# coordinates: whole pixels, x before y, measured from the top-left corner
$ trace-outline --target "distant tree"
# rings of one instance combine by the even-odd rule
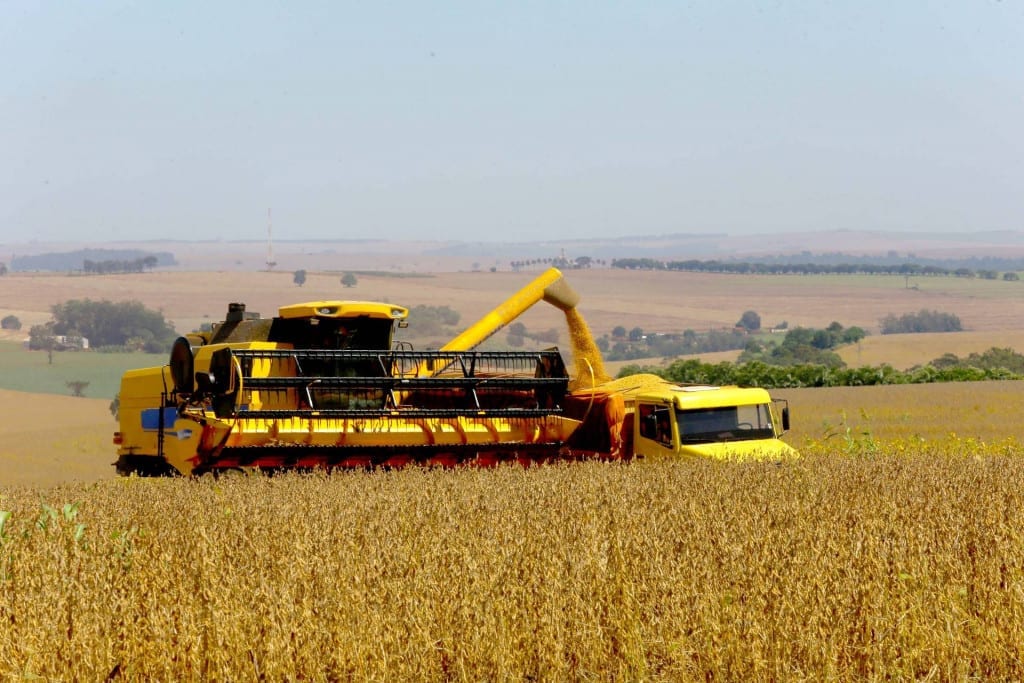
[[[1010,271],[1003,274],[1003,281],[1019,281],[1020,278],[1017,272]]]
[[[459,313],[448,306],[439,306],[417,305],[410,309],[408,318],[410,323],[409,327],[410,331],[418,335],[449,334],[451,327],[457,325],[461,317]]]
[[[738,327],[742,327],[751,332],[759,330],[761,326],[761,318],[754,310],[748,310],[743,313],[737,324]]]
[[[942,356],[931,361],[929,364],[934,367],[940,369],[954,367],[958,367],[961,362],[959,358],[955,354],[947,352]]]
[[[7,263],[0,262],[0,276],[5,276],[8,272],[8,268],[6,264]]]
[[[521,322],[517,321],[512,323],[508,327],[507,342],[510,346],[515,348],[522,347],[525,342],[525,338],[528,334],[526,326]]]
[[[940,332],[962,331],[962,325],[958,316],[933,310],[923,309],[916,313],[907,313],[900,316],[889,314],[880,320],[881,334]]]
[[[53,352],[56,345],[53,335],[53,322],[32,326],[29,330],[29,346],[30,350],[42,350],[47,351],[48,357],[48,363],[52,365]]]
[[[744,352],[754,354],[762,353],[765,349],[765,345],[755,337],[750,337],[744,348]]]
[[[982,353],[972,353],[962,361],[964,365],[984,369],[1002,368],[1019,374],[1024,372],[1024,355],[1017,352],[1010,348],[1001,348],[993,347]]]
[[[550,328],[549,330],[531,333],[531,337],[537,341],[548,343],[557,343],[559,335],[558,330],[554,328]]]
[[[842,331],[841,338],[841,343],[854,343],[858,342],[865,337],[867,333],[861,328],[857,326],[852,326]]]
[[[621,325],[617,325],[619,326],[614,327],[611,334],[615,338],[622,338],[626,336],[627,332],[626,328]]]
[[[817,349],[824,350],[832,347],[832,336],[828,330],[815,330],[811,340],[811,346]]]
[[[354,274],[350,272],[346,272],[341,278],[340,282],[344,287],[349,288],[356,286],[357,282],[357,278]]]
[[[65,381],[66,386],[70,389],[73,397],[84,397],[84,390],[89,386],[90,382],[79,380]]]
[[[22,325],[19,319],[13,315],[9,315],[0,320],[0,329],[21,330]]]
[[[302,269],[295,271],[293,275],[293,282],[300,287],[304,285],[307,279],[307,275],[306,270]]]
[[[163,353],[169,348],[177,334],[160,312],[148,309],[139,301],[118,302],[84,300],[70,300],[52,307],[53,321],[45,326],[34,326],[30,332],[30,345],[40,335],[36,328],[43,327],[42,335],[62,335],[88,338],[91,348],[108,346],[124,348],[130,342],[138,349],[151,353]]]
[[[985,370],[1002,369],[1019,374],[1024,373],[1024,355],[1009,348],[1001,348],[993,347],[982,353],[973,353],[962,359],[951,353],[947,353],[942,356],[931,361],[929,365],[939,369],[952,367],[969,368],[977,368]]]
[[[628,335],[629,341],[642,341],[644,334],[642,327],[634,327],[629,331]]]

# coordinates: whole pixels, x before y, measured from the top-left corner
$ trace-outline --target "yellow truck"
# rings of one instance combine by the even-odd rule
[[[244,304],[230,304],[225,320],[210,331],[190,334],[175,341],[167,365],[128,371],[121,381],[116,469],[122,475],[198,474],[236,469],[399,467],[414,463],[445,466],[464,464],[485,466],[512,461],[528,464],[561,460],[680,456],[782,459],[796,454],[780,437],[788,427],[789,409],[758,388],[681,386],[644,375],[612,381],[602,373],[600,356],[576,308],[579,298],[557,269],[549,269],[437,351],[416,351],[394,340],[395,330],[406,325],[408,309],[383,302],[317,301],[284,306],[270,319],[247,313]],[[558,349],[538,351],[479,351],[478,344],[542,300],[564,311],[573,336],[575,371],[572,378]]]
[[[620,386],[631,378],[620,380],[618,391],[625,399],[627,417],[622,438],[632,457],[658,458],[691,456],[718,459],[762,459],[775,460],[796,457],[797,452],[780,438],[789,428],[789,405],[784,399],[773,399],[765,389],[732,386],[678,385],[654,378],[642,383],[637,381],[644,376],[633,377],[634,388]]]

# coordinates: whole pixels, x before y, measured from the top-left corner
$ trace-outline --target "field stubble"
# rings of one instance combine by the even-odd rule
[[[236,680],[257,678],[331,680],[686,680],[1017,679],[1024,675],[1024,458],[1013,448],[924,447],[909,455],[817,448],[795,463],[731,464],[699,461],[441,471],[436,470],[184,480],[122,480],[4,493],[0,572],[0,672],[5,676],[81,679]]]

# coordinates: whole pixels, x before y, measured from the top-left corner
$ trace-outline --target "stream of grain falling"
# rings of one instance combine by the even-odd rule
[[[570,390],[584,389],[607,382],[612,379],[606,372],[601,354],[583,317],[575,308],[565,310],[566,321],[569,329],[573,354],[575,369],[574,377],[570,383]]]

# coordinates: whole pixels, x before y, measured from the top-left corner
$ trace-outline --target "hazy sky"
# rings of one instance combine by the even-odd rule
[[[942,231],[1024,229],[1024,4],[1018,0],[730,2],[280,2],[38,2],[7,0],[0,3],[0,240],[265,238],[268,206],[273,208],[274,239],[375,237],[510,241],[697,232],[745,233],[843,229]]]

